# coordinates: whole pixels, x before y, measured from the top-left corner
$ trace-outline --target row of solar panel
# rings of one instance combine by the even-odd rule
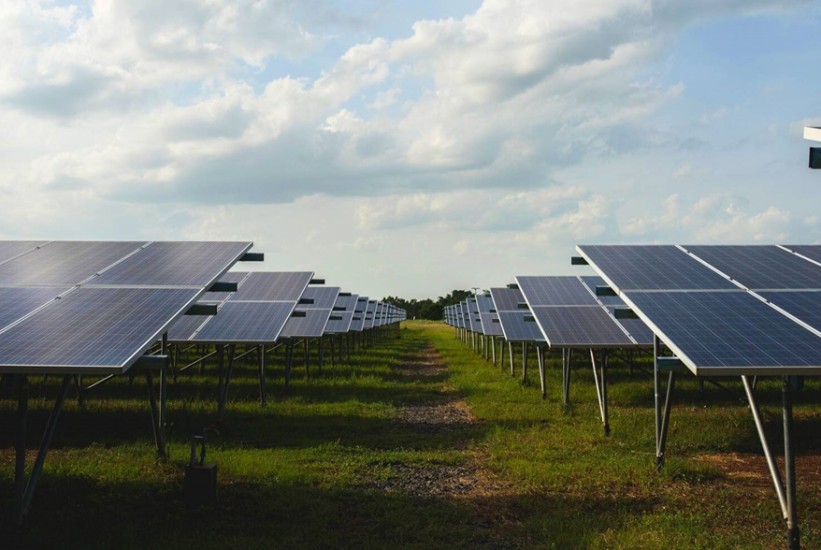
[[[184,341],[267,342],[271,338],[294,336],[303,337],[370,328],[405,318],[403,310],[363,297],[341,295],[338,287],[307,287],[313,273],[266,273],[226,272],[236,262],[246,258],[252,242],[144,242],[0,241],[0,372],[42,372],[115,373],[124,371],[165,333]],[[208,317],[183,316],[199,298],[199,304],[218,306],[218,315]],[[237,292],[205,292],[218,280],[238,284]],[[361,306],[352,307],[350,298],[362,300]]]
[[[506,288],[490,288],[490,295],[478,295],[459,304],[445,308],[445,319],[449,324],[488,336],[501,336],[512,342],[541,342],[548,346],[561,348],[590,347],[602,348],[646,346],[652,345],[652,333],[642,322],[634,319],[616,319],[615,309],[625,304],[616,297],[597,297],[595,289],[605,283],[600,277],[582,277],[516,276],[517,283]]]
[[[718,375],[756,374],[796,374],[821,372],[821,245],[697,246],[684,245],[628,246],[583,246],[577,247],[582,257],[605,278],[607,282],[695,374]]]

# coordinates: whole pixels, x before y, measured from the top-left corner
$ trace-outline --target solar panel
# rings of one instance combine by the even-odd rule
[[[696,375],[777,374],[821,371],[821,349],[819,337],[778,312],[746,291],[731,292],[638,292],[629,294],[629,298],[640,312],[650,320],[661,337],[691,369]]]
[[[298,301],[313,276],[313,272],[252,272],[230,299],[232,301]]]
[[[216,316],[202,315],[183,315],[172,324],[168,330],[168,338],[169,342],[187,342],[202,325],[213,320]],[[201,305],[220,306],[221,302],[199,300],[196,304]]]
[[[733,279],[750,289],[821,289],[821,267],[798,256],[775,246],[698,246],[684,245],[686,249]]]
[[[631,337],[635,340],[638,345],[648,347],[653,345],[653,331],[640,319],[621,318],[614,320],[624,328]],[[608,313],[615,318],[615,307],[611,306],[607,306]]]
[[[600,306],[565,306],[561,307],[535,306],[533,310],[533,314],[543,329],[548,342],[551,346],[564,347],[620,347],[635,345],[610,315]]]
[[[760,292],[759,294],[768,301],[816,329],[821,331],[821,291],[799,291],[797,292]]]
[[[367,295],[358,297],[351,325],[351,330],[357,332],[364,330],[365,318],[368,301]]]
[[[0,287],[0,329],[32,312],[38,308],[53,300],[59,295],[68,290],[71,287]]]
[[[821,263],[821,245],[785,245],[785,247],[794,252],[811,259],[816,262]]]
[[[219,282],[234,283],[240,284],[245,279],[250,276],[250,272],[238,271],[233,271],[226,273],[219,278]],[[203,295],[203,300],[220,302],[230,298],[236,293],[233,292],[208,292]]]
[[[313,304],[298,305],[298,309],[332,309],[336,302],[341,287],[308,286],[301,297],[313,300]]]
[[[503,336],[501,324],[499,321],[498,314],[492,313],[481,313],[482,327],[482,333],[488,336]]]
[[[224,274],[238,258],[250,249],[252,243],[244,242],[153,242],[132,256],[103,273],[91,282],[96,285],[108,284],[123,285],[180,285],[203,286],[210,284],[215,280],[215,274]]]
[[[85,372],[120,373],[157,340],[173,318],[185,311],[199,293],[200,289],[102,288],[80,287],[0,334],[0,371],[24,373],[29,371],[75,373]]]
[[[529,311],[499,311],[498,315],[505,339],[512,342],[543,342],[544,338],[531,312]]]
[[[202,328],[198,333],[189,337],[190,341],[205,342],[234,343],[263,343],[276,341],[280,335],[294,308],[294,302],[241,302],[227,301],[221,306],[217,315],[212,317]]]
[[[354,312],[349,310],[350,311],[333,312],[325,328],[325,332],[329,334],[337,334],[349,332],[352,321],[353,320]],[[339,319],[335,319],[332,317],[339,317]]]
[[[298,338],[317,338],[323,336],[330,312],[325,310],[313,309],[315,310],[304,310],[305,317],[289,317],[281,333],[281,337]]]
[[[585,305],[599,305],[599,303],[587,287],[575,276],[517,276],[516,281],[528,304],[532,307],[538,306]]]
[[[47,241],[0,241],[0,263],[5,262],[21,254],[34,250],[37,246],[44,245]]]
[[[494,309],[494,304],[491,296],[486,294],[476,295],[477,306],[480,313],[491,313],[491,310]]]
[[[610,285],[600,276],[581,276],[580,279],[589,289],[595,296],[597,287],[606,287]],[[608,296],[602,296],[596,295],[596,297],[604,306],[625,306],[624,302],[618,295]]]
[[[734,289],[739,288],[673,245],[644,245],[640,246],[622,245],[581,245],[576,248],[621,291],[665,289],[676,290],[689,290]]]
[[[475,298],[470,298],[466,301],[468,326],[470,331],[479,333],[481,330],[481,321],[478,306]]]
[[[0,264],[0,284],[43,285],[76,285],[91,277],[100,271],[114,264],[140,248],[145,243],[139,242],[130,242],[56,241],[48,244],[34,251]]]
[[[519,289],[499,288],[491,288],[490,291],[497,312],[506,311],[515,311],[519,309],[518,304],[524,301],[524,297],[522,293]]]

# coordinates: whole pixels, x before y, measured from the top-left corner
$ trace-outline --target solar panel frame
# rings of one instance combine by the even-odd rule
[[[525,318],[534,315],[529,311],[519,310],[517,311],[499,311],[498,314],[504,337],[508,342],[531,342],[538,343],[545,342],[544,337],[535,320],[526,322]]]
[[[737,286],[674,245],[578,245],[577,250],[599,273],[613,289],[622,292],[633,290],[737,290]]]
[[[68,291],[71,287],[52,287],[0,287],[0,330],[45,306],[62,294]]]
[[[624,295],[625,300],[657,335],[674,351],[679,359],[697,376],[821,374],[821,349],[817,335],[782,314],[749,292],[740,290],[735,292],[717,291],[685,292],[633,292]],[[733,324],[727,324],[728,313],[732,313]]]
[[[518,304],[524,301],[524,297],[520,289],[503,288],[499,287],[490,289],[491,295],[497,312],[506,311],[516,311],[519,309]]]
[[[134,254],[113,266],[105,270],[88,283],[96,285],[146,285],[169,286],[210,286],[221,276],[227,272],[234,263],[252,247],[251,242],[209,241],[192,242],[184,241],[159,241],[148,243]],[[219,276],[214,277],[215,271]]]
[[[290,301],[297,302],[304,292],[314,275],[314,272],[251,272],[238,289],[231,297],[230,301]]]
[[[306,315],[300,317],[290,317],[285,324],[280,336],[283,338],[318,338],[323,336],[330,312],[329,310],[319,309],[309,309],[301,311]]]
[[[624,330],[601,305],[591,306],[534,306],[532,310],[544,337],[549,346],[564,348],[624,348],[633,347],[637,344],[626,334]]]
[[[750,289],[821,289],[821,267],[795,254],[774,245],[744,245],[740,246],[722,245],[683,245],[685,249],[732,279]]]
[[[276,342],[281,336],[295,306],[294,302],[280,301],[229,301],[221,304],[218,314],[214,316],[197,331],[188,337],[186,341],[202,343],[219,344],[266,344]]]
[[[784,247],[797,254],[799,254],[821,265],[821,245],[784,245]]]
[[[22,240],[17,241],[0,241],[0,264],[4,263],[24,254],[34,251],[35,249],[48,243],[48,241]]]
[[[0,336],[0,373],[122,374],[159,339],[173,321],[185,312],[201,293],[201,289],[108,287],[78,287],[29,317],[5,330]]]
[[[69,286],[81,284],[101,272],[122,261],[145,245],[145,241],[53,241],[32,251],[0,264],[0,284],[9,285],[46,285]]]
[[[807,291],[777,291],[759,292],[758,294],[769,302],[818,331],[821,331],[821,291],[815,290],[809,290]]]
[[[601,305],[585,284],[576,276],[516,276],[517,283],[525,299],[531,308],[538,306],[596,306]]]

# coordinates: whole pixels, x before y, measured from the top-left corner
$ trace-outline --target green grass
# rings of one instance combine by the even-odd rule
[[[453,330],[439,323],[407,322],[399,339],[385,339],[355,355],[353,361],[305,378],[298,366],[290,390],[283,389],[281,355],[268,369],[268,405],[257,405],[256,369],[250,364],[238,367],[223,421],[217,422],[215,368],[209,364],[204,375],[192,368],[169,385],[168,417],[169,461],[156,461],[143,380],[115,379],[88,394],[84,406],[69,398],[29,516],[21,533],[5,534],[14,547],[152,547],[457,548],[540,547],[549,548],[770,548],[783,546],[783,524],[771,485],[760,491],[705,459],[705,455],[761,452],[749,412],[735,395],[707,385],[703,391],[686,375],[678,382],[665,467],[657,474],[653,467],[653,382],[646,374],[612,363],[609,391],[612,435],[602,435],[592,375],[583,357],[572,374],[571,407],[561,405],[558,359],[548,358],[548,400],[540,400],[535,357],[531,357],[527,383],[494,366],[454,338]],[[381,482],[404,474],[402,464],[420,468],[466,464],[477,461],[492,471],[505,488],[468,497],[424,499],[379,488]],[[208,427],[208,458],[219,466],[219,495],[216,505],[190,507],[182,500],[182,484],[190,437]],[[480,422],[460,432],[422,430],[395,420],[402,405],[442,401],[450,395],[462,396]],[[799,455],[821,455],[821,386],[813,379],[799,397],[795,410]],[[15,399],[7,387],[0,394],[0,498],[7,509],[13,484]],[[817,474],[798,476],[798,503],[804,546],[821,547],[821,493]],[[57,388],[57,379],[31,378],[30,450],[35,448]],[[415,377],[398,368],[418,355],[425,344],[432,344],[449,370],[443,376]],[[779,451],[780,389],[774,381],[763,381],[758,390],[775,449]]]

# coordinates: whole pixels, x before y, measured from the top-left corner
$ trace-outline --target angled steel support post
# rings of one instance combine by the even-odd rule
[[[162,458],[166,458],[165,438],[166,416],[167,390],[167,378],[169,366],[168,345],[168,340],[167,333],[163,333],[161,340],[160,355],[166,356],[160,369],[159,400],[158,423],[159,430],[161,435],[161,439],[163,443],[162,448]]]
[[[264,406],[267,403],[265,381],[265,353],[266,351],[264,343],[257,346],[258,373],[259,387],[259,403]]]
[[[318,343],[318,372],[321,373],[322,371],[324,359],[324,336],[320,336]]]
[[[293,349],[294,345],[292,339],[288,339],[286,343],[285,352],[285,384],[286,388],[290,386],[291,375],[293,359]]]
[[[607,354],[606,350],[602,350],[601,358],[597,367],[595,351],[591,347],[590,352],[591,362],[599,405],[601,418],[605,436],[609,436],[610,432],[608,408],[607,403],[606,368]]]
[[[671,370],[669,373],[664,404],[662,411],[661,396],[661,384],[659,368],[659,361],[660,341],[658,337],[654,335],[654,395],[655,417],[656,439],[656,448],[655,465],[658,470],[664,465],[667,435],[669,427],[669,420],[671,408],[672,396],[675,384],[675,371]]]
[[[227,400],[229,387],[234,367],[235,349],[235,345],[230,343],[227,347],[227,367],[220,391],[218,406],[218,416],[221,418],[224,412]],[[220,357],[222,361],[222,353]]]
[[[53,439],[66,396],[72,380],[72,375],[64,375],[60,389],[45,429],[35,461],[27,481],[25,479],[25,462],[28,407],[28,386],[26,377],[21,375],[18,382],[18,439],[16,445],[15,470],[15,492],[14,521],[16,525],[20,525],[28,512],[37,484],[39,480],[48,450]]]
[[[747,376],[741,376],[750,407],[771,477],[782,512],[782,516],[788,523],[788,547],[792,537],[792,531],[790,523],[790,507],[794,502],[794,494],[791,500],[787,493],[789,489],[785,489],[778,466],[767,441],[764,426],[759,407],[754,396],[752,384]],[[784,411],[785,419],[785,425],[788,416],[786,406]],[[789,469],[787,459],[785,446],[785,466]],[[789,429],[785,434],[785,444],[789,433]],[[795,535],[798,535],[796,522],[795,527]],[[791,425],[791,403],[789,414]]]
[[[527,342],[522,342],[522,382],[523,384],[527,383],[527,372],[528,352],[529,350]]]
[[[495,338],[494,336],[490,336],[491,347],[492,357],[492,361],[495,367],[496,363],[496,351]]]
[[[546,388],[545,369],[545,365],[544,348],[541,346],[537,346],[536,349],[538,366],[540,379],[541,395],[543,400],[546,399]]]

